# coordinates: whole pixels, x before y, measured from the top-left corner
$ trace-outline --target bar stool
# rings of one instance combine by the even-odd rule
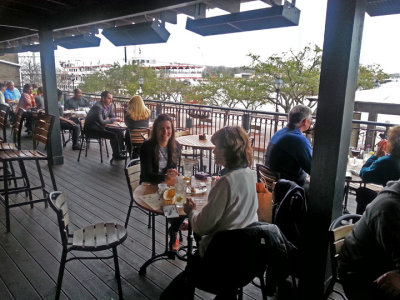
[[[40,164],[40,161],[47,160],[49,173],[51,180],[53,189],[57,190],[56,183],[52,169],[52,164],[48,159],[47,155],[37,150],[38,145],[41,143],[46,146],[48,142],[52,126],[54,122],[54,116],[42,113],[39,113],[35,122],[35,127],[33,137],[33,150],[26,150],[8,149],[0,150],[0,163],[3,163],[3,176],[1,179],[4,184],[4,188],[0,190],[0,199],[5,203],[6,221],[6,228],[8,233],[10,230],[10,208],[26,205],[31,205],[32,208],[34,203],[45,202],[45,206],[47,207],[47,198],[49,193],[46,188]],[[24,185],[22,186],[9,187],[9,181],[13,179],[7,171],[7,165],[15,161],[18,162],[22,176],[24,180]],[[26,161],[34,161],[37,168],[37,176],[40,181],[40,185],[36,186],[31,185],[26,169],[25,164]],[[10,194],[14,194],[24,192],[29,196],[27,201],[10,204],[9,199]],[[42,190],[43,198],[33,199],[32,194],[33,190]]]

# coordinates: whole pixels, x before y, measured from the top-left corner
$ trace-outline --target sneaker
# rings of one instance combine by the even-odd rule
[[[181,224],[179,229],[182,231],[187,231],[189,226],[188,220],[183,220],[185,221]]]
[[[176,236],[175,242],[172,246],[172,250],[174,251],[178,251],[179,247],[179,241],[177,237]]]

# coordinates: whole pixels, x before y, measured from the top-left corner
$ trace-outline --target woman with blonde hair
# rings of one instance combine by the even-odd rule
[[[388,130],[387,152],[383,149],[384,143],[379,143],[375,154],[370,157],[363,166],[360,172],[360,176],[365,183],[373,183],[386,186],[387,182],[393,180],[400,180],[400,126],[394,126]],[[357,213],[361,214],[369,203],[376,197],[377,193],[365,187],[361,187],[356,191]]]
[[[128,104],[127,111],[125,115],[125,122],[128,128],[129,129],[148,128],[149,126],[150,111],[151,110],[146,107],[142,98],[140,95],[134,95],[130,100]]]
[[[150,109],[146,107],[142,98],[140,95],[134,95],[130,100],[128,104],[127,109],[124,120],[126,125],[128,129],[125,135],[125,144],[129,154],[131,151],[130,130],[135,129],[145,128],[149,128]],[[135,155],[139,155],[136,152]]]

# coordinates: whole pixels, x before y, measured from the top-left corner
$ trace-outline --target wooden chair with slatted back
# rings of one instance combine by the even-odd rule
[[[0,137],[0,142],[7,142],[7,135],[6,128],[8,112],[8,108],[3,105],[0,104],[0,129],[2,132],[3,137]]]
[[[21,133],[24,109],[19,109],[17,113],[14,117],[14,121],[12,129],[13,139],[14,142],[6,142],[6,138],[4,138],[2,142],[0,142],[0,151],[8,149],[21,150]],[[9,162],[9,170],[6,170],[6,172],[9,172],[9,179],[12,179],[15,187],[17,187],[17,183],[19,179],[25,180],[25,177],[16,175],[13,164],[12,162]],[[0,111],[0,127],[3,126],[4,131],[6,128],[7,114],[2,120],[1,115],[3,111]],[[11,109],[7,105],[6,108]],[[2,178],[2,175],[0,175],[0,178]],[[6,137],[5,133],[4,137]]]
[[[13,142],[6,142],[5,138],[0,144],[0,150],[11,149],[16,149],[20,150],[21,148],[21,133],[23,122],[23,115],[24,111],[23,109],[19,109],[15,116],[15,119],[13,124],[12,129]],[[0,116],[0,128],[1,126],[1,118]]]
[[[265,183],[266,186],[271,193],[273,190],[274,185],[280,178],[280,177],[279,173],[275,172],[274,172],[262,164],[256,164],[257,180],[257,182],[261,182]]]
[[[337,268],[338,266],[338,259],[340,251],[346,237],[352,230],[355,224],[361,217],[361,215],[355,214],[347,214],[339,217],[334,220],[331,224],[329,228],[329,246],[331,265],[332,276],[328,285],[325,295],[325,299],[328,298],[332,291],[340,295],[343,299],[347,299],[341,292],[334,289],[335,282],[340,282],[340,278],[338,278]],[[342,224],[344,222],[347,224]]]
[[[135,205],[134,203],[133,193],[135,189],[139,184],[140,180],[140,174],[141,170],[140,165],[140,159],[136,159],[130,160],[127,164],[126,163],[125,174],[129,191],[130,195],[130,202],[126,219],[125,223],[125,227],[129,226],[128,225],[129,220],[132,208],[140,208]],[[144,212],[149,215],[148,227],[150,228],[151,223],[151,216],[149,213],[142,210]]]
[[[65,196],[61,191],[56,191],[49,194],[48,201],[52,209],[56,212],[61,238],[62,248],[63,246],[57,282],[56,300],[60,297],[62,282],[66,263],[72,260],[97,259],[108,259],[113,258],[115,267],[115,276],[117,280],[119,297],[121,300],[123,297],[118,259],[117,246],[124,242],[127,237],[127,232],[125,227],[119,224],[113,223],[100,223],[89,225],[70,233],[69,228],[69,215],[68,204]],[[108,256],[73,256],[67,259],[68,254],[72,251],[87,252],[94,252],[112,249],[112,255]]]
[[[53,123],[54,123],[54,116],[46,114],[40,114],[35,121],[35,127],[33,135],[33,142],[34,146],[33,150],[28,150],[6,149],[0,151],[0,163],[3,163],[3,175],[0,181],[3,181],[4,185],[3,189],[0,189],[1,194],[0,199],[5,203],[6,219],[6,228],[8,233],[10,230],[10,208],[25,205],[31,205],[33,208],[33,204],[39,202],[44,202],[47,207],[47,197],[49,193],[46,188],[46,186],[39,161],[47,161],[48,168],[53,190],[57,190],[56,182],[54,176],[52,168],[52,161],[48,159],[47,155],[37,150],[37,146],[42,143],[46,147],[49,141],[50,136]],[[21,175],[24,180],[24,185],[22,186],[9,187],[9,180],[13,180],[7,170],[7,165],[8,165],[15,161],[19,163]],[[39,179],[41,185],[35,186],[31,185],[25,165],[29,161],[35,162],[38,174],[33,176]],[[9,196],[12,194],[19,193],[24,192],[28,194],[29,198],[28,201],[11,204],[9,202]],[[32,194],[32,190],[42,190],[43,198],[33,199]]]
[[[129,132],[130,136],[130,149],[129,158],[132,159],[139,157],[140,149],[140,148],[143,143],[143,142],[147,140],[150,134],[150,129],[148,128],[139,128],[135,129],[131,129]]]

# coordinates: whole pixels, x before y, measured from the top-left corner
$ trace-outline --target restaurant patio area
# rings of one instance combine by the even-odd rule
[[[4,205],[0,208],[0,264],[2,268],[0,275],[0,299],[54,299],[62,247],[55,213],[50,207],[45,208],[43,203],[38,203],[31,209],[29,205],[11,209],[11,231],[6,233]],[[92,223],[109,221],[124,224],[130,199],[125,177],[123,160],[110,165],[108,161],[100,162],[98,145],[92,144],[89,149],[87,158],[83,157],[77,162],[78,151],[72,151],[69,143],[64,150],[64,164],[54,167],[55,176],[59,190],[67,194],[69,205],[72,228],[76,229]],[[146,275],[138,275],[139,268],[151,255],[151,229],[147,228],[147,215],[134,208],[128,226],[128,239],[118,248],[124,299],[157,299],[162,291],[169,283],[185,266],[185,262],[178,260],[162,260],[149,266]],[[89,260],[71,262],[67,264],[62,287],[61,299],[118,299],[117,283],[114,277],[114,266],[112,260]],[[156,248],[159,253],[164,250],[164,217],[156,217]],[[244,299],[261,299],[261,290],[251,284],[244,289]],[[214,299],[212,295],[196,289],[196,299]],[[46,183],[51,184],[46,165],[42,165]],[[23,136],[23,148],[30,148],[31,140]],[[14,203],[25,196],[21,193],[12,197]],[[351,197],[349,208],[353,212],[355,202]],[[28,172],[34,175],[35,168],[27,166]],[[330,299],[336,299],[337,295],[332,294]]]

